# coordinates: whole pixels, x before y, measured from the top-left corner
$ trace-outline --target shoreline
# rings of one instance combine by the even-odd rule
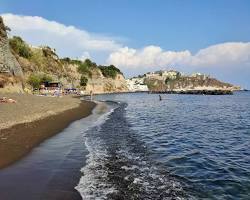
[[[93,102],[87,101],[82,101],[78,99],[78,105],[73,108],[67,109],[61,112],[53,113],[45,117],[28,122],[23,123],[19,123],[10,127],[6,128],[0,129],[0,169],[4,168],[12,164],[20,159],[26,155],[35,147],[45,140],[55,135],[64,129],[72,122],[80,119],[86,117],[91,114],[93,109],[97,105]]]

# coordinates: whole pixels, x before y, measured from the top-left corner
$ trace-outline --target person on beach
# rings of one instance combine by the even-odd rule
[[[90,99],[92,102],[93,98],[93,91],[91,89],[90,94]]]
[[[0,96],[0,103],[17,103],[17,101],[13,99],[5,97],[3,97],[1,98]]]

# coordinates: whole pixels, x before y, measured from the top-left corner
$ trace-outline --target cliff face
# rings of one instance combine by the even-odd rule
[[[64,87],[75,87],[79,86],[80,75],[77,71],[77,65],[69,63],[63,61],[56,55],[55,50],[52,49],[48,47],[29,47],[31,54],[30,58],[26,58],[22,57],[16,53],[14,53],[23,70],[25,82],[25,86],[28,88],[29,86],[27,82],[27,81],[32,74],[40,75],[45,74],[51,77],[53,81],[57,81],[61,82]]]
[[[102,72],[97,66],[89,69],[89,72],[83,73],[79,73],[78,70],[79,65],[83,64],[83,62],[74,60],[60,59],[56,54],[54,50],[48,47],[40,47],[38,48],[30,47],[32,54],[31,58],[27,59],[15,54],[18,60],[22,67],[24,74],[25,81],[27,80],[31,74],[46,74],[50,76],[54,81],[60,81],[65,88],[81,88],[80,83],[80,79],[82,75],[88,79],[87,85],[80,90],[85,90],[86,93],[94,92],[95,94],[102,93],[123,92],[127,91],[127,85],[125,80],[122,74],[118,74],[113,78],[105,77]],[[26,86],[29,87],[27,81],[26,82]]]
[[[9,46],[9,43],[6,30],[9,29],[4,25],[2,17],[0,15],[0,88],[1,90],[17,92],[22,92],[22,82],[23,74],[22,69],[20,65],[17,61],[15,57],[12,53]]]
[[[93,92],[98,93],[122,92],[127,91],[126,82],[122,74],[118,72],[116,75],[111,78],[107,76],[104,76],[102,71],[96,64],[85,71],[80,73],[78,69],[80,66],[84,65],[84,62],[77,60],[72,60],[68,58],[60,59],[56,53],[55,49],[46,46],[36,47],[31,46],[26,43],[19,37],[15,37],[8,39],[6,30],[8,29],[4,24],[2,19],[0,16],[0,92],[16,92],[31,91],[32,87],[29,80],[31,76],[37,78],[46,77],[52,80],[61,82],[64,88],[78,88],[82,90],[86,90],[86,93]],[[80,80],[82,76],[86,77],[88,80],[86,86],[80,86]]]
[[[91,90],[92,91],[96,94],[106,93],[110,93],[117,92],[117,93],[122,92],[127,92],[128,90],[127,84],[125,79],[123,75],[119,74],[113,79],[114,78],[105,78],[102,74],[100,70],[97,70],[98,75],[89,79],[88,83],[86,87],[86,91],[88,94]]]

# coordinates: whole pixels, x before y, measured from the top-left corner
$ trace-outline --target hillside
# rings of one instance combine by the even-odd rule
[[[5,26],[1,17],[0,18],[0,85],[1,91],[8,92],[21,92],[25,91],[29,92],[38,87],[42,81],[56,81],[61,82],[64,88],[78,88],[87,92],[93,91],[95,93],[99,93],[120,92],[127,91],[127,87],[126,82],[122,73],[119,69],[112,65],[108,66],[99,66],[95,63],[87,59],[86,61],[75,60],[68,58],[61,58],[56,54],[56,50],[46,46],[34,47],[29,45],[19,37],[15,36],[8,39],[7,34],[8,27]]]
[[[203,74],[197,73],[190,75],[184,75],[177,71],[171,70],[167,71],[162,71],[144,74],[144,75],[139,77],[143,80],[144,84],[148,86],[149,91],[154,91],[152,92],[161,91],[175,91],[200,90],[232,90],[230,91],[238,90],[241,88],[228,83],[225,83],[207,75]]]

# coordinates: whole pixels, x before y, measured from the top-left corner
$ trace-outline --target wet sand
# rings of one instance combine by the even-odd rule
[[[0,199],[9,200],[31,199],[34,200],[81,200],[82,198],[78,191],[74,188],[78,185],[81,174],[80,169],[86,165],[86,158],[89,153],[85,145],[84,134],[88,129],[94,125],[99,118],[101,116],[109,110],[105,103],[97,103],[91,114],[87,117],[73,122],[59,133],[53,136],[36,146],[29,154],[13,164],[0,170]]]
[[[80,119],[89,115],[95,106],[95,103],[85,101],[81,102],[79,99],[70,97],[57,98],[47,97],[39,97],[31,95],[22,95],[17,94],[13,95],[4,95],[10,98],[17,100],[18,104],[1,104],[0,107],[0,168],[3,168],[13,163],[21,158],[29,152],[36,146],[46,139],[58,133],[68,126],[72,122]]]
[[[73,188],[78,184],[81,174],[80,170],[85,164],[85,158],[88,153],[84,145],[83,132],[89,124],[85,122],[87,118],[83,118],[72,123],[66,128],[58,134],[51,137],[32,149],[32,151],[21,159],[9,166],[0,170],[0,199],[9,200],[31,199],[34,200],[81,200],[82,198],[78,192],[78,191]]]

